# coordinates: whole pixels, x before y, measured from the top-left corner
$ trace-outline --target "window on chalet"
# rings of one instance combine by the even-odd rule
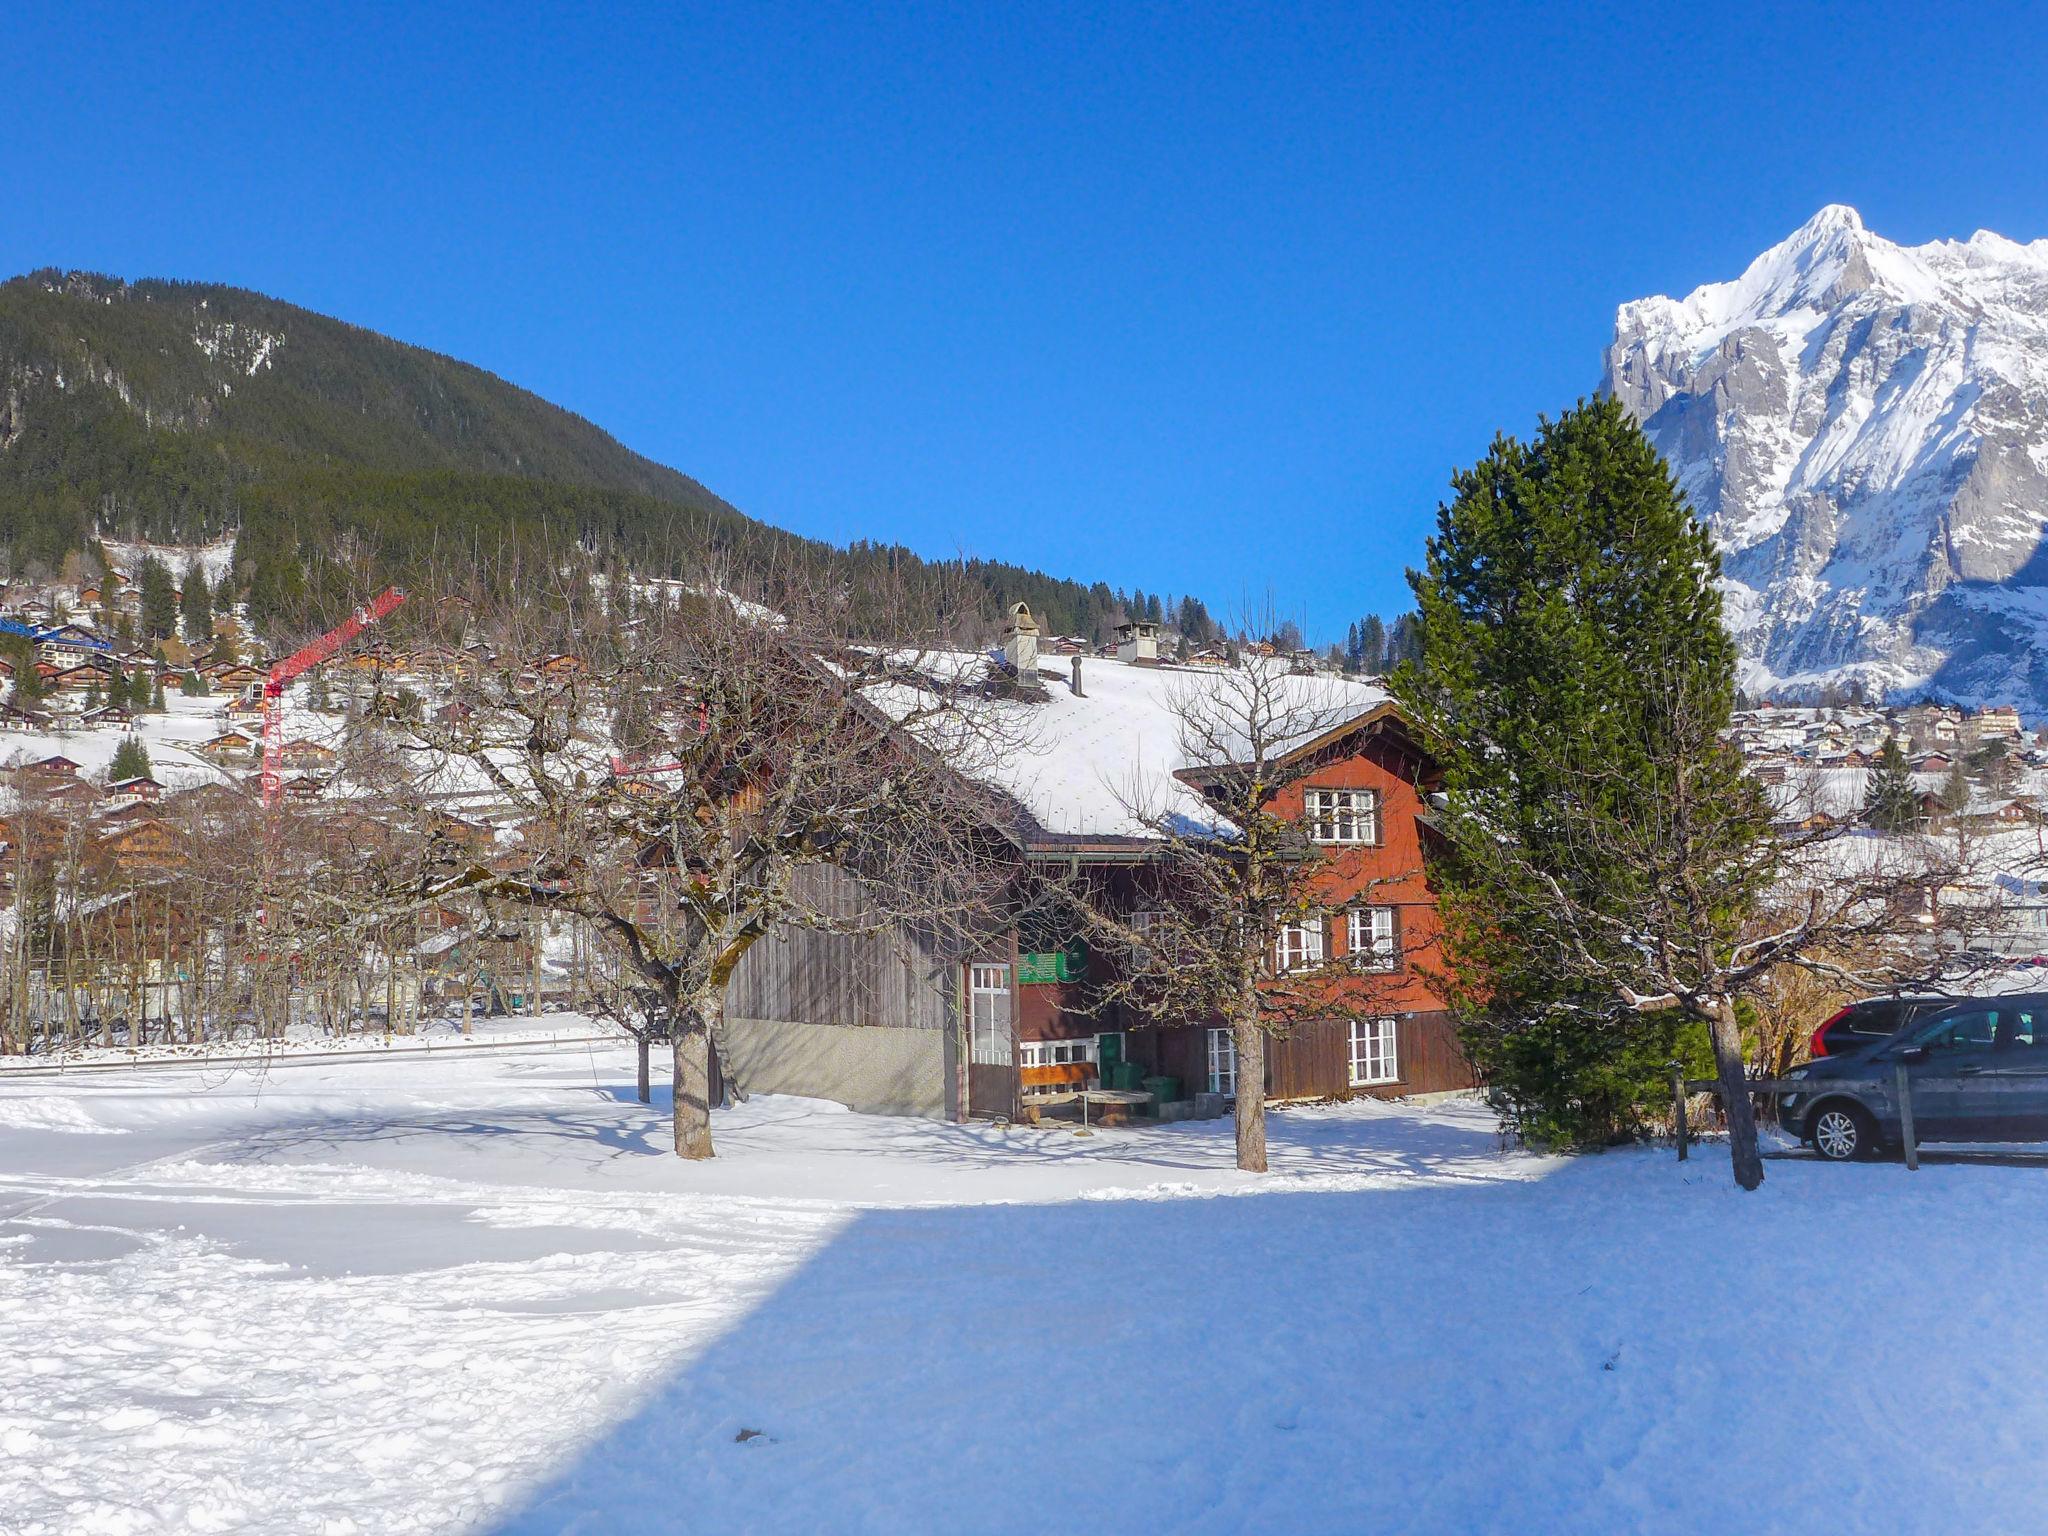
[[[1353,964],[1364,970],[1387,972],[1397,969],[1399,963],[1398,928],[1395,908],[1388,906],[1366,906],[1349,909],[1348,915],[1347,949]]]
[[[1128,914],[1127,925],[1140,943],[1148,945],[1155,944],[1168,925],[1169,913],[1159,909],[1140,909]]]
[[[1352,1020],[1349,1027],[1349,1083],[1353,1088],[1393,1083],[1399,1080],[1396,1021],[1392,1018]]]
[[[975,964],[970,967],[970,1060],[975,1065],[1011,1066],[1013,1062],[1009,968],[1006,964]]]
[[[1305,808],[1310,840],[1319,845],[1377,845],[1380,841],[1380,808],[1378,791],[1364,789],[1311,789],[1306,791]]]
[[[1324,932],[1322,918],[1313,917],[1305,920],[1284,925],[1277,935],[1274,962],[1276,971],[1287,972],[1309,968],[1321,964],[1324,958]]]
[[[1207,1092],[1234,1097],[1236,1092],[1237,1058],[1233,1035],[1229,1028],[1209,1028],[1207,1032]]]

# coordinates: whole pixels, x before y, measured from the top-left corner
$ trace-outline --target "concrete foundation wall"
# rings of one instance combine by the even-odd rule
[[[747,1092],[786,1093],[837,1101],[857,1111],[951,1119],[948,1031],[905,1027],[832,1025],[728,1017],[727,1032],[736,1077]]]

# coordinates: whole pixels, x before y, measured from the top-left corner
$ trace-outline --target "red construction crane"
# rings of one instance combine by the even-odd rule
[[[281,794],[282,694],[289,683],[309,669],[326,660],[370,626],[387,616],[407,599],[403,591],[392,587],[355,611],[347,620],[276,664],[270,670],[263,692],[264,710],[262,798],[265,807],[275,806]]]

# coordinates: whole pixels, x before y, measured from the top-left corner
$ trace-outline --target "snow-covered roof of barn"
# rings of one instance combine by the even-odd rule
[[[1080,695],[1073,692],[1070,659],[1041,661],[1042,702],[1008,698],[975,699],[969,711],[994,728],[986,740],[965,734],[952,753],[971,776],[1007,792],[1043,832],[1057,838],[1147,838],[1153,818],[1182,817],[1193,827],[1222,829],[1201,796],[1176,776],[1183,770],[1220,764],[1192,762],[1182,743],[1183,712],[1189,699],[1208,699],[1242,672],[1082,660]],[[1294,676],[1276,661],[1273,678],[1287,715],[1304,727],[1289,747],[1302,745],[1392,702],[1385,688],[1329,675]],[[953,655],[944,660],[962,669],[988,666],[987,657]],[[943,728],[923,733],[947,751]]]

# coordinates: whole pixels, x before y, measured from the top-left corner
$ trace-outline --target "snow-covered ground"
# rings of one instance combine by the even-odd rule
[[[1481,1109],[1357,1106],[1276,1114],[1272,1176],[1237,1175],[1226,1121],[1093,1134],[864,1118],[811,1100],[765,1099],[717,1116],[720,1159],[693,1167],[662,1155],[665,1105],[634,1104],[626,1049],[537,1043],[525,1049],[241,1073],[208,1066],[0,1080],[0,1528],[12,1533],[850,1531],[2016,1531],[2037,1529],[2048,1491],[2048,1322],[2034,1300],[2048,1240],[2048,1169],[1972,1162],[1836,1167],[1780,1159],[1759,1195],[1737,1193],[1713,1147],[1682,1166],[1665,1150],[1560,1161],[1504,1151]]]

